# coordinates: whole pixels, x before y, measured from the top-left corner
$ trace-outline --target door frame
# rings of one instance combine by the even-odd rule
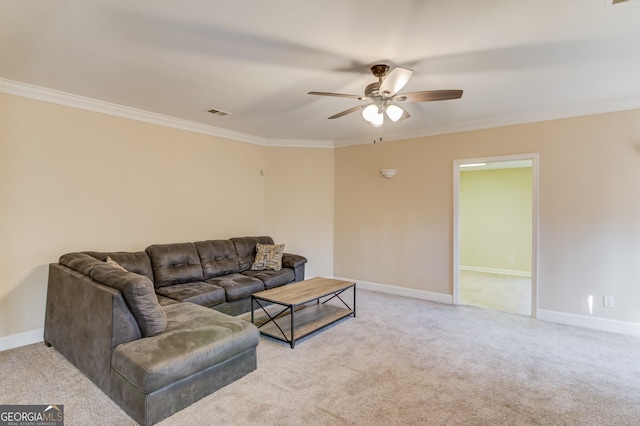
[[[460,191],[460,166],[465,164],[486,163],[507,161],[532,160],[532,227],[531,292],[531,316],[537,319],[538,293],[538,250],[539,228],[539,153],[528,153],[526,154],[519,154],[454,160],[453,164],[454,200],[453,239],[453,305],[460,305]]]

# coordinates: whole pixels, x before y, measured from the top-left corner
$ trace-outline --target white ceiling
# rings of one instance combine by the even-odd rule
[[[382,138],[388,140],[640,107],[640,0],[611,5],[611,0],[392,0],[270,0],[217,1],[119,0],[76,1],[0,0],[0,82],[29,84],[193,122],[271,141],[329,141],[336,146]],[[326,118],[360,103],[353,99],[310,96],[307,91],[319,91],[362,94],[366,85],[375,81],[368,68],[377,62],[414,69],[415,73],[402,92],[444,89],[464,89],[460,100],[403,104],[413,117],[397,123],[386,122],[381,130],[372,129],[357,112],[332,121]],[[211,107],[232,113],[224,118],[203,112]]]

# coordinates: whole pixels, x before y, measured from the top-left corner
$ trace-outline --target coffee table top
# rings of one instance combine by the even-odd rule
[[[252,296],[256,298],[284,305],[290,305],[294,306],[306,303],[316,299],[350,287],[356,284],[352,282],[320,277],[314,278],[291,284],[255,293]]]

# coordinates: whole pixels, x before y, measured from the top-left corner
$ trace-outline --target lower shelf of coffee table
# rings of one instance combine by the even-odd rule
[[[323,328],[341,319],[354,314],[352,310],[337,307],[324,304],[312,304],[310,305],[304,305],[295,310],[294,315],[294,329],[293,338],[297,340]],[[287,311],[276,318],[277,327],[273,322],[269,322],[266,316],[254,319],[254,323],[258,326],[261,333],[271,337],[289,342],[292,340],[290,311]]]

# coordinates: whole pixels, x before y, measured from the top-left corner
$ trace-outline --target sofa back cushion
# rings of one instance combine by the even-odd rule
[[[142,251],[138,252],[96,252],[90,251],[85,253],[101,261],[106,261],[108,256],[128,271],[142,275],[148,278],[153,282],[154,278],[150,260],[146,252]]]
[[[88,276],[99,283],[119,290],[122,294],[141,331],[142,335],[146,337],[155,335],[164,331],[167,325],[166,313],[159,304],[154,290],[153,283],[147,278],[138,274],[118,269],[85,253],[69,253],[60,257],[59,263],[76,271]]]
[[[256,237],[237,237],[229,239],[234,243],[239,263],[239,270],[241,273],[250,269],[255,259],[257,243],[264,244],[273,245],[274,243],[273,239],[268,236],[260,236]]]
[[[209,240],[195,243],[201,262],[204,280],[220,276],[239,272],[239,268],[238,257],[233,242],[229,240]]]
[[[146,251],[150,259],[154,277],[154,284],[156,288],[172,285],[198,281],[203,281],[203,273],[197,248],[194,243],[175,243],[173,244],[166,244],[154,245],[147,247]]]

